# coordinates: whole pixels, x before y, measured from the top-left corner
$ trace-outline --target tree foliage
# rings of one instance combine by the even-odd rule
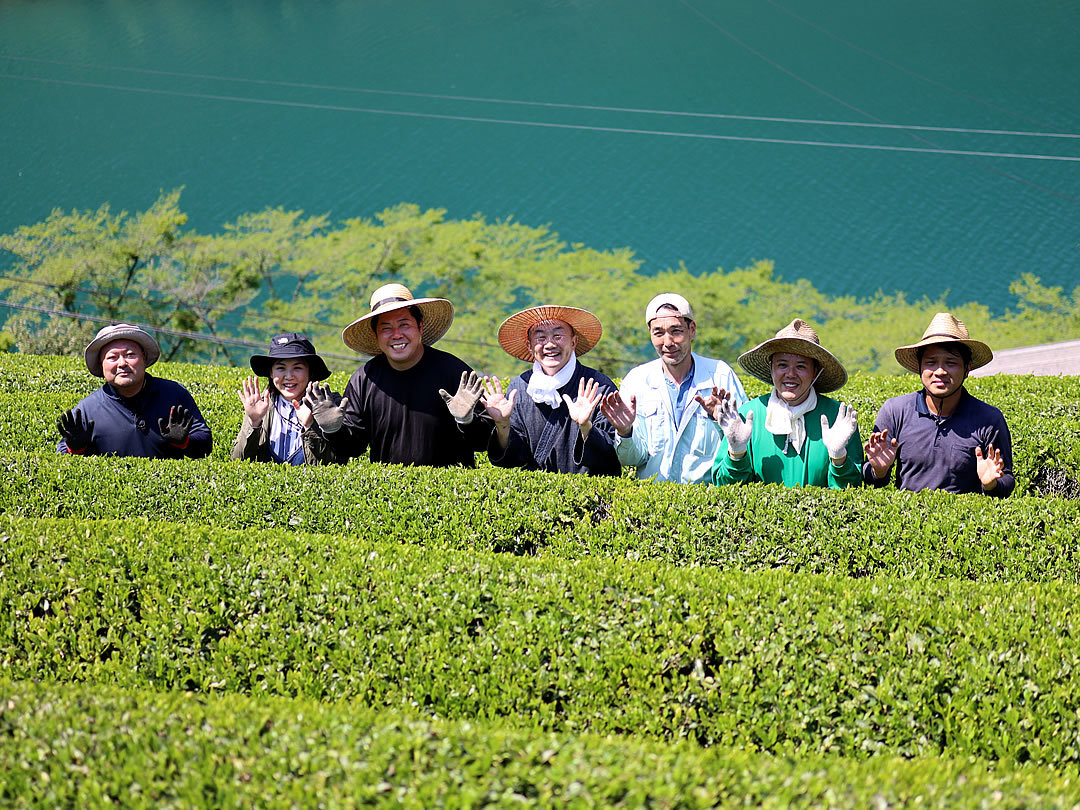
[[[242,215],[214,235],[185,230],[187,217],[179,208],[180,190],[164,193],[146,212],[113,214],[107,204],[94,211],[54,212],[44,221],[0,236],[0,249],[10,254],[14,280],[0,280],[0,293],[9,303],[106,319],[133,321],[158,330],[167,359],[244,363],[251,349],[171,334],[196,333],[262,346],[275,331],[305,331],[338,369],[357,365],[340,341],[341,328],[368,311],[371,291],[390,281],[402,282],[418,296],[444,296],[454,303],[456,316],[444,346],[484,372],[511,375],[523,366],[503,352],[495,339],[499,323],[518,308],[542,303],[575,305],[593,310],[604,324],[604,336],[590,360],[615,377],[653,356],[642,318],[648,299],[662,291],[679,291],[692,302],[698,322],[697,351],[731,361],[797,316],[815,324],[825,344],[851,369],[897,371],[891,349],[918,339],[934,312],[950,310],[967,323],[973,335],[997,348],[1062,340],[1080,336],[1080,291],[1043,286],[1033,273],[1023,273],[1010,287],[1016,306],[997,316],[983,303],[949,304],[945,289],[917,300],[883,290],[868,299],[825,295],[804,279],[784,280],[769,260],[728,271],[697,272],[683,265],[648,275],[630,248],[603,251],[565,242],[547,226],[530,226],[510,220],[487,221],[481,214],[465,220],[447,220],[444,210],[401,203],[369,217],[340,221],[277,208]],[[84,343],[101,323],[18,308],[5,325],[21,351],[68,353]]]

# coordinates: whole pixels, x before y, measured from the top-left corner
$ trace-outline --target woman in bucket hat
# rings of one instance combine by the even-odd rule
[[[867,460],[863,467],[863,481],[878,488],[887,484],[894,465],[897,488],[908,490],[938,489],[955,493],[982,493],[995,497],[1007,497],[1015,487],[1012,465],[1011,436],[1004,417],[998,409],[970,395],[963,385],[971,370],[988,364],[994,356],[986,344],[971,338],[964,323],[949,313],[936,313],[919,342],[895,348],[894,356],[902,368],[919,375],[923,390],[886,400],[879,412],[867,444]]]
[[[599,475],[619,475],[621,468],[614,445],[615,429],[597,407],[604,395],[617,390],[609,377],[580,363],[577,358],[591,350],[602,336],[601,322],[589,311],[575,307],[543,305],[525,309],[507,318],[498,331],[498,341],[509,355],[531,364],[531,368],[512,380],[504,397],[498,379],[485,379],[484,404],[495,425],[487,451],[492,465],[554,472]]]
[[[328,378],[330,371],[309,340],[299,333],[283,333],[272,337],[267,353],[252,355],[249,363],[255,375],[245,380],[238,394],[244,409],[244,419],[231,451],[231,458],[284,463],[294,465],[335,462],[333,449],[315,422],[311,408],[303,401],[311,386]],[[260,388],[259,378],[267,378],[265,389]]]
[[[815,330],[798,317],[778,333],[737,358],[742,369],[774,387],[770,393],[749,401],[737,410],[729,395],[720,397],[711,412],[724,434],[712,471],[712,482],[719,485],[756,481],[794,486],[826,486],[835,490],[860,484],[863,453],[854,409],[823,394],[840,389],[847,381],[847,373],[839,361],[821,345]]]

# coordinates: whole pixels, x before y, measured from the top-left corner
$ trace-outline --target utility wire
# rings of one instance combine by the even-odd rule
[[[700,17],[712,27],[751,53],[794,80],[841,105],[877,123],[883,123],[880,118],[854,105],[847,102],[795,73],[751,46],[729,31],[698,9],[687,0],[677,0],[684,6]],[[1038,184],[1008,172],[976,162],[977,168],[994,173],[1011,180],[1045,192],[1080,205],[1079,199]],[[936,152],[940,149],[939,145],[913,132],[907,132],[908,137],[935,148],[931,149],[900,147],[891,147],[896,151],[925,151]],[[992,157],[1005,157],[1005,155],[992,155],[985,153],[951,150],[941,150],[944,153],[957,155],[969,160],[975,156]],[[1074,162],[1078,158],[1064,158]]]
[[[852,49],[864,54],[903,73],[940,88],[948,92],[994,110],[1051,130],[1060,131],[1057,127],[1002,107],[970,94],[955,89],[939,81],[897,63],[858,45],[838,35],[826,28],[804,17],[773,0],[764,1],[793,18]],[[1078,137],[1075,135],[1064,135],[1061,137]]]
[[[157,89],[0,73],[0,78],[155,95],[332,111],[387,115],[393,116],[583,131],[712,140],[911,153],[1069,162],[1080,162],[1080,157],[1038,154],[946,149],[938,147],[911,147],[741,136],[558,123],[404,111],[232,96]],[[1076,202],[1080,201],[1047,189],[1043,190]]]
[[[352,87],[347,86],[249,78],[75,62],[0,54],[0,59],[123,72],[235,83],[403,97],[548,108],[709,119],[800,124],[823,126],[927,131],[952,133],[1072,139],[1080,139],[1080,134],[1064,133],[1049,125],[1042,125],[1055,131],[1047,132],[932,126],[860,121],[844,121],[671,110],[550,102]]]

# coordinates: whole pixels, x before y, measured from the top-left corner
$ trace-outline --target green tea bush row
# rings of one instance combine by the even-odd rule
[[[992,581],[1080,581],[1080,501],[1015,496],[1004,501],[975,496],[864,490],[838,492],[820,489],[787,490],[777,486],[697,487],[504,470],[420,469],[378,464],[297,468],[269,464],[62,457],[17,454],[0,461],[0,512],[19,516],[90,519],[141,518],[237,529],[278,527],[319,533],[360,535],[428,546],[574,558],[588,556],[658,560],[748,570],[776,568],[859,577],[875,576]]]
[[[1007,376],[971,379],[967,384],[971,392],[1003,410],[1011,429],[1014,449],[1014,465],[1018,493],[1080,495],[1080,382],[1080,377],[1029,377]],[[6,383],[0,402],[8,421],[0,435],[0,451],[37,448],[50,453],[59,439],[55,426],[58,413],[71,407],[99,385],[78,359],[19,355],[1,355],[0,368]],[[215,437],[214,458],[226,459],[244,416],[236,391],[249,370],[162,363],[152,371],[185,384],[194,396]],[[918,389],[916,376],[855,375],[839,394],[859,411],[860,431],[867,438],[878,410],[886,398]],[[328,382],[337,391],[343,390],[349,375],[338,372]],[[745,382],[750,396],[764,393],[765,385],[749,378]],[[358,356],[357,366],[365,359]]]
[[[446,722],[352,704],[328,706],[309,700],[254,699],[235,695],[211,696],[0,681],[0,803],[5,807],[264,808],[387,806],[415,808],[497,806],[581,806],[687,808],[724,807],[979,807],[1080,807],[1074,779],[1044,768],[1007,769],[969,760],[930,757],[908,760],[888,755],[864,761],[809,756],[795,761],[742,751],[614,737],[510,729],[494,723]]]
[[[1073,769],[1080,765],[1079,586],[1064,585],[858,580],[781,572],[734,572],[607,560],[532,559],[276,531],[232,531],[165,524],[15,521],[7,524],[0,546],[0,672],[19,680],[104,683],[123,688],[293,696],[412,710],[448,719],[496,719],[547,730],[680,739],[786,755],[971,756]]]

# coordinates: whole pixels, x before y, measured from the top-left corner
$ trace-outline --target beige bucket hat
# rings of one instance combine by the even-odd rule
[[[503,349],[512,356],[530,363],[534,358],[532,348],[529,343],[528,332],[531,327],[544,321],[555,320],[563,321],[572,327],[577,337],[576,355],[581,356],[591,350],[601,338],[602,326],[598,318],[587,310],[566,306],[542,305],[523,310],[507,318],[501,325],[498,331],[498,340]]]
[[[454,310],[450,301],[442,298],[425,298],[415,299],[408,288],[398,283],[390,283],[379,288],[370,296],[370,312],[350,323],[342,332],[342,338],[345,344],[356,351],[372,355],[381,354],[370,322],[384,313],[417,305],[422,314],[421,338],[423,345],[432,345],[445,335],[452,323]]]
[[[917,343],[895,348],[894,355],[899,365],[916,374],[920,374],[919,359],[919,350],[924,347],[941,343],[960,343],[966,345],[971,351],[971,369],[976,369],[989,363],[993,358],[993,353],[987,344],[971,339],[965,324],[950,313],[936,313],[924,332],[921,340]]]
[[[816,331],[803,320],[797,318],[776,333],[775,337],[765,341],[740,356],[737,361],[742,368],[756,378],[772,385],[770,359],[773,354],[780,352],[796,354],[812,358],[821,365],[822,371],[813,387],[819,393],[826,393],[837,390],[846,384],[847,372],[837,358],[821,346]]]
[[[97,377],[103,377],[103,369],[100,355],[102,350],[111,342],[122,339],[130,340],[138,344],[143,350],[146,357],[146,366],[150,367],[160,359],[160,347],[156,340],[146,331],[134,325],[123,323],[102,327],[84,350],[84,359],[87,367],[91,374]]]

